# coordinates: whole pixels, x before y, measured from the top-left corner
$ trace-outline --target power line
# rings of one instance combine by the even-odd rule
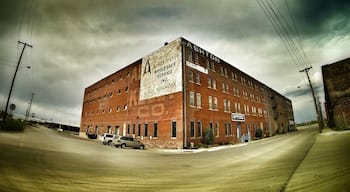
[[[279,37],[284,45],[297,68],[300,69],[299,64],[298,66],[298,61],[292,53],[292,52],[289,47],[288,44],[287,40],[285,39],[279,26],[275,19],[274,20],[273,16],[267,7],[267,5],[261,0],[257,0],[257,1],[259,5],[263,11],[265,15],[273,26]]]
[[[294,26],[293,24],[294,29],[288,24],[287,20],[282,13],[276,4],[271,0],[270,1],[266,0],[265,1],[261,0],[257,0],[259,5],[279,36],[288,52],[292,59],[295,65],[296,65],[299,71],[302,66],[307,66],[306,61],[306,55],[301,43],[299,32],[297,30],[294,19]]]

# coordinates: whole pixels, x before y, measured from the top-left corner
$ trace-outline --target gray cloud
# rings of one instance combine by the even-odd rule
[[[38,116],[65,121],[69,118],[79,123],[84,88],[158,48],[166,41],[170,41],[180,36],[192,41],[280,92],[284,93],[296,103],[298,113],[297,122],[311,116],[300,103],[308,102],[302,95],[309,95],[304,89],[295,89],[305,77],[292,62],[281,41],[256,1],[231,1],[227,0],[211,1],[171,1],[155,0],[149,1],[123,0],[57,1],[35,0],[29,1],[15,0],[2,2],[0,10],[0,86],[1,108],[3,108],[18,56],[22,47],[16,44],[17,40],[27,41],[35,46],[32,50],[27,48],[21,66],[32,65],[32,70],[20,69],[13,94],[13,102],[21,103],[19,111],[23,113],[32,91],[36,93],[33,109]],[[288,2],[299,29],[309,62],[314,66],[312,73],[319,72],[320,66],[348,56],[344,48],[350,47],[349,21],[343,18],[349,18],[349,3],[345,1],[306,1],[297,0]],[[283,13],[287,15],[286,3],[275,1]],[[317,89],[322,91],[321,85]],[[305,115],[298,115],[301,111]]]

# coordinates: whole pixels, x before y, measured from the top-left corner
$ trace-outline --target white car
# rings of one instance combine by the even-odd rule
[[[107,145],[112,145],[113,138],[114,139],[115,139],[119,137],[119,136],[114,135],[116,134],[105,133],[100,136],[100,142],[101,140],[102,144]]]

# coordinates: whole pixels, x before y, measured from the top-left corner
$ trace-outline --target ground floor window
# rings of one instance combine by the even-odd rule
[[[198,137],[202,137],[202,126],[200,121],[198,121],[197,124],[197,133],[198,131],[197,135]]]
[[[148,135],[148,125],[146,122],[144,125],[144,136],[147,137]]]
[[[138,136],[141,136],[141,124],[138,124]]]
[[[176,137],[176,121],[174,121],[172,122],[171,131],[171,135],[172,137]]]
[[[192,122],[191,120],[190,133],[190,137],[195,137],[194,124],[193,120]]]
[[[158,133],[158,124],[156,121],[153,126],[153,137],[157,137]]]

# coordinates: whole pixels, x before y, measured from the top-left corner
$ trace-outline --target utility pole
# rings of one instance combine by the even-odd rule
[[[28,46],[32,48],[33,46],[24,42],[18,41],[19,44],[23,44],[23,46],[20,57],[19,58],[16,68],[16,70],[13,77],[9,93],[7,100],[7,101],[4,114],[3,116],[3,120],[4,124],[6,122],[7,114],[8,107],[10,99],[12,93],[13,87],[15,80],[19,67],[19,65],[20,65],[24,50],[25,50],[26,46]]]
[[[27,111],[26,112],[25,121],[28,121],[29,119],[31,107],[33,99],[35,94],[33,92],[31,98]]]
[[[308,74],[309,70],[313,67],[311,66],[309,67],[308,67],[304,69],[299,71],[300,72],[305,72],[307,76],[309,84],[312,94],[315,107],[318,121],[319,129],[320,133],[322,132],[323,126],[323,122],[320,116],[320,112],[319,109],[315,95],[315,94],[312,84],[310,80],[309,73]]]

